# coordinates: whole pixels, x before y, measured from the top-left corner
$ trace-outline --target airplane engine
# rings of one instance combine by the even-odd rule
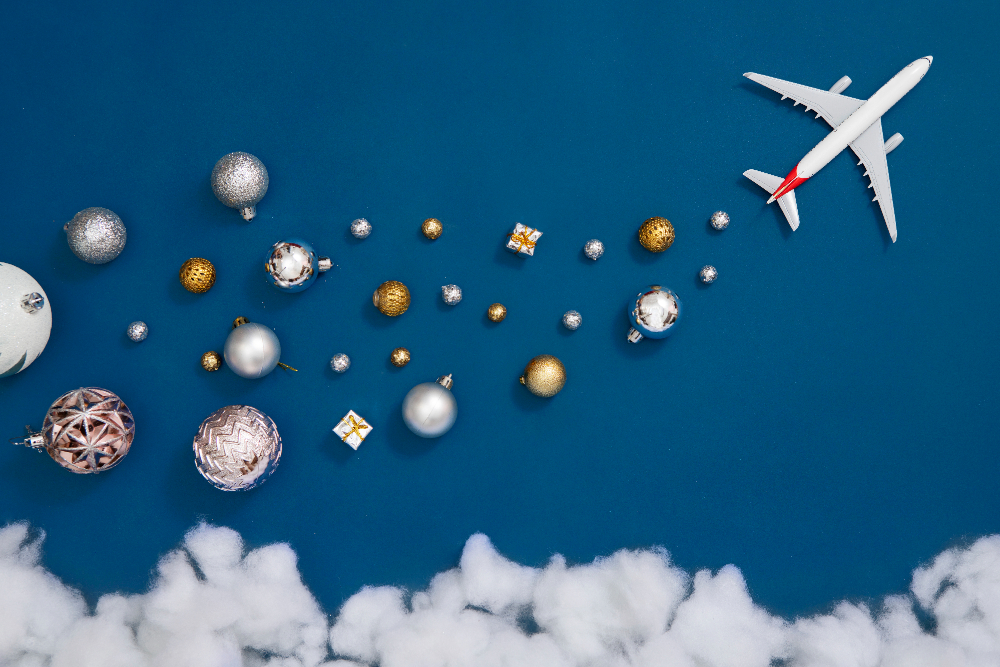
[[[829,92],[837,94],[842,93],[852,82],[849,76],[844,76],[836,82],[829,90]]]
[[[886,155],[888,154],[897,147],[903,142],[904,138],[901,134],[897,132],[893,135],[885,142],[884,147],[884,151]]]

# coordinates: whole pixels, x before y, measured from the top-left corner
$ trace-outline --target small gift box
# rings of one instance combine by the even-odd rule
[[[506,248],[515,253],[523,253],[530,256],[533,255],[535,246],[542,233],[536,229],[530,228],[520,223],[516,223],[513,233],[509,234]]]
[[[342,419],[333,430],[344,442],[356,450],[364,440],[371,433],[372,427],[363,418],[351,409]]]

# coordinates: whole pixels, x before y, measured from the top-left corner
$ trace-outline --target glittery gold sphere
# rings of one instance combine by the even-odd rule
[[[648,250],[652,252],[662,252],[671,246],[675,238],[675,231],[673,226],[667,219],[660,217],[653,217],[646,220],[640,228],[638,234],[641,245]]]
[[[403,314],[408,308],[410,304],[410,294],[406,286],[398,281],[391,280],[385,282],[380,285],[373,295],[373,303],[383,314],[393,317]]]
[[[192,258],[185,261],[180,270],[180,283],[189,291],[195,293],[203,293],[208,291],[214,284],[216,277],[215,269],[212,263],[206,259],[200,258]]]
[[[222,365],[222,356],[218,353],[214,351],[209,351],[202,355],[201,360],[201,366],[207,371],[211,372],[219,370]]]
[[[443,225],[437,218],[427,218],[422,225],[422,233],[429,239],[434,240],[440,237],[443,231]]]
[[[535,357],[528,363],[520,380],[533,394],[542,397],[551,397],[558,393],[566,383],[566,374],[565,367],[559,359],[551,355],[543,354]]]
[[[410,359],[410,353],[406,348],[400,347],[394,349],[391,353],[390,360],[393,365],[397,367],[402,367],[409,363]]]
[[[493,303],[488,309],[487,315],[490,320],[498,323],[504,320],[507,312],[505,306],[499,303]]]

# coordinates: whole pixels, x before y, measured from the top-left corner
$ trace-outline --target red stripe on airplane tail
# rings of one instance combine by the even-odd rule
[[[798,165],[796,165],[777,189],[772,194],[772,198],[777,199],[787,194],[806,181],[808,177],[803,178],[798,176]]]

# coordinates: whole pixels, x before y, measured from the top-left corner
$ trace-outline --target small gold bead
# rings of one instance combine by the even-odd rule
[[[201,356],[201,366],[207,371],[211,372],[219,370],[221,368],[223,359],[216,351],[210,351]]]
[[[422,225],[422,232],[429,240],[434,240],[440,237],[443,231],[443,225],[437,218],[427,218]]]
[[[249,323],[249,319],[243,316],[239,316],[233,321],[232,328],[234,329],[245,324]]]
[[[398,281],[391,280],[385,282],[380,285],[373,295],[373,303],[383,314],[393,317],[403,314],[408,308],[410,304],[410,294],[406,286]]]
[[[493,303],[488,309],[487,316],[493,322],[499,323],[505,319],[507,311],[505,307],[499,303]]]
[[[203,293],[208,291],[214,284],[216,277],[216,272],[212,263],[206,259],[202,258],[191,258],[183,263],[179,273],[180,283],[189,291],[195,293]]]
[[[671,246],[675,239],[675,231],[673,226],[667,219],[660,217],[653,217],[646,220],[640,228],[638,234],[641,245],[648,250],[655,253],[662,252]]]
[[[390,360],[393,365],[397,367],[402,367],[409,363],[410,359],[410,353],[406,348],[400,347],[394,349],[391,353]]]
[[[551,355],[544,354],[534,357],[528,364],[519,380],[524,385],[534,394],[541,397],[550,397],[556,394],[564,387],[566,380],[566,374],[565,367],[559,359]]]

